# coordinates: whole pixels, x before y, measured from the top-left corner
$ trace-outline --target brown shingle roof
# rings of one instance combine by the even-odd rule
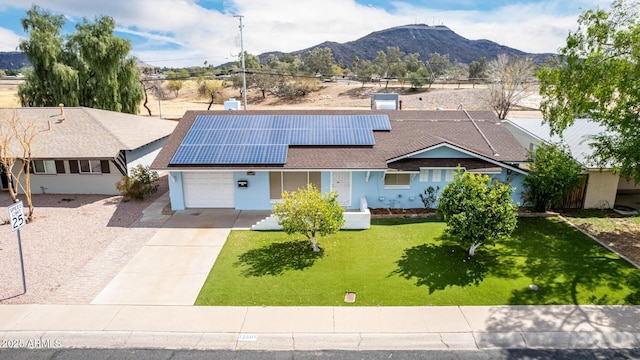
[[[350,110],[302,110],[276,111],[267,111],[245,111],[233,113],[239,115],[350,115],[385,114],[389,116],[392,131],[374,131],[375,146],[365,146],[340,147],[332,146],[290,146],[286,163],[282,166],[208,166],[212,168],[239,169],[264,168],[305,169],[387,169],[387,162],[399,158],[442,144],[448,144],[479,156],[502,162],[525,162],[527,157],[526,152],[509,131],[501,125],[497,117],[489,111],[392,111]],[[229,111],[188,111],[184,116],[152,165],[154,169],[179,169],[169,164],[175,152],[197,116],[202,115],[230,115]],[[472,117],[479,128],[496,151],[497,156],[467,115]],[[190,168],[182,166],[180,170]]]

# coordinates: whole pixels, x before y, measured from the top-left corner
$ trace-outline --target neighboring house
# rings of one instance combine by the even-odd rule
[[[338,201],[349,210],[362,208],[363,198],[370,208],[424,208],[419,196],[429,186],[444,188],[452,180],[458,166],[468,171],[487,174],[496,181],[509,182],[516,188],[513,197],[514,202],[521,202],[521,182],[527,172],[517,166],[527,160],[527,153],[491,111],[354,111],[190,111],[186,113],[152,165],[152,169],[168,171],[171,203],[173,211],[188,208],[234,208],[240,210],[271,210],[274,202],[280,201],[283,191],[294,191],[311,183],[324,192],[335,190],[338,194]]]
[[[584,166],[588,176],[583,201],[583,207],[587,209],[594,208],[613,208],[618,190],[630,190],[640,188],[636,185],[628,182],[621,178],[609,168],[601,168],[594,165],[589,159],[594,154],[591,145],[593,135],[601,134],[606,132],[606,128],[599,124],[588,119],[576,119],[574,124],[563,131],[562,137],[557,135],[551,136],[551,130],[548,123],[544,123],[542,119],[508,119],[503,121],[506,128],[510,130],[521,145],[531,150],[543,143],[565,143],[575,160]]]
[[[118,194],[115,184],[134,167],[140,164],[146,166],[152,163],[166,140],[177,125],[176,121],[166,120],[102,110],[81,107],[69,108],[30,108],[0,109],[0,118],[4,120],[16,115],[23,124],[33,124],[36,134],[31,149],[31,193],[80,194]],[[14,141],[11,145],[11,149],[14,154],[23,152],[21,146]],[[3,172],[2,189],[7,189],[7,178]],[[15,166],[23,166],[18,162]]]

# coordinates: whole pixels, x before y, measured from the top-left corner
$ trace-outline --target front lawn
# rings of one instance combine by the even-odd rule
[[[563,214],[568,220],[575,224],[588,233],[597,238],[605,244],[621,254],[625,256],[635,263],[640,265],[640,216],[622,216],[611,210],[573,210]]]
[[[355,305],[366,306],[552,304],[640,304],[640,271],[560,220],[540,218],[520,218],[517,229],[509,240],[492,247],[480,246],[474,258],[469,258],[463,248],[442,233],[446,225],[442,222],[422,219],[403,220],[374,220],[370,230],[344,231],[319,239],[320,253],[311,253],[309,241],[300,236],[290,236],[280,232],[232,231],[196,301],[196,305],[275,306],[322,306]],[[344,296],[346,291],[358,293],[355,304],[344,303]],[[530,283],[539,286],[539,291],[529,290]]]

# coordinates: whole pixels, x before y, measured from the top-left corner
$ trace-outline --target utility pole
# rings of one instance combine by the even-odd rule
[[[243,29],[242,20],[243,16],[241,15],[235,15],[234,17],[238,18],[240,23],[239,27],[240,31],[241,56],[242,77],[243,85],[243,105],[245,112],[247,109],[247,98],[246,91],[247,93],[246,84],[246,78],[245,61],[245,57],[243,45]]]

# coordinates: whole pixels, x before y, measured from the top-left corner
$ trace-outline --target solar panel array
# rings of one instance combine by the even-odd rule
[[[202,115],[197,117],[171,160],[170,164],[285,164],[289,146],[328,146],[375,145],[373,130],[391,130],[391,126],[387,115],[370,115]]]

